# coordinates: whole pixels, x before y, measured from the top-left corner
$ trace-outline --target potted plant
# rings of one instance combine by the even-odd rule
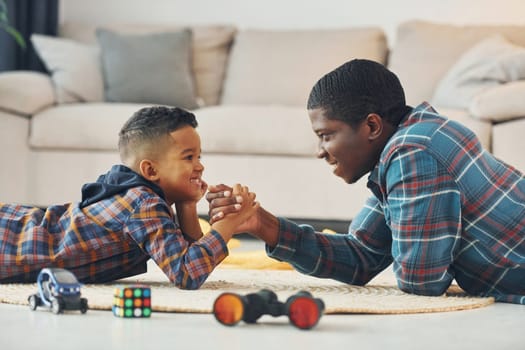
[[[13,37],[18,44],[23,48],[25,49],[26,48],[26,44],[24,39],[22,35],[14,28],[9,24],[8,15],[8,11],[7,6],[5,2],[5,0],[0,0],[0,29],[4,30],[6,32]]]

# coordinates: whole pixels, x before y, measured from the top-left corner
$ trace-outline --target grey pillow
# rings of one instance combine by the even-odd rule
[[[149,103],[175,106],[190,109],[197,107],[191,68],[192,32],[188,29],[174,32],[168,32],[143,35],[123,35],[104,29],[98,28],[96,34],[101,50],[101,57],[106,101],[119,102]]]

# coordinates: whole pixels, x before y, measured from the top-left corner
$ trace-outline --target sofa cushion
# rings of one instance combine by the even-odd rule
[[[243,154],[247,155],[254,154],[304,156],[310,157],[315,155],[317,147],[317,138],[313,132],[305,108],[271,105],[261,106],[239,105],[225,105],[203,108],[195,111],[196,116],[199,124],[198,131],[201,136],[203,152],[208,153]]]
[[[405,89],[407,104],[416,105],[425,100],[430,101],[440,80],[455,63],[464,52],[481,40],[493,34],[500,34],[516,45],[525,46],[525,26],[493,26],[489,25],[479,26],[459,26],[421,21],[409,21],[398,26],[397,37],[390,56],[389,68],[398,75]]]
[[[192,69],[195,81],[196,95],[202,100],[204,105],[213,105],[218,104],[222,91],[223,81],[230,48],[236,30],[233,26],[223,25],[197,25],[191,27],[192,33]],[[60,28],[60,36],[95,46],[96,42],[95,30],[97,26],[91,23],[65,21]],[[115,23],[102,26],[104,28],[122,34],[143,34],[181,30],[181,26],[165,24],[145,24],[123,23]]]
[[[31,120],[29,143],[32,148],[53,149],[64,149],[92,151],[97,150],[117,150],[118,134],[125,122],[138,110],[147,105],[137,104],[115,103],[83,103],[79,104],[65,104],[47,109],[33,116]]]
[[[194,112],[199,124],[197,131],[201,135],[203,153],[241,154],[247,156],[255,154],[276,155],[290,155],[312,157],[316,154],[317,139],[311,128],[305,108],[270,106],[214,106],[199,109]],[[35,148],[50,149],[72,149],[89,151],[98,150],[117,150],[118,133],[124,123],[134,112],[147,105],[124,103],[83,103],[60,105],[46,110],[33,116],[31,123],[30,145]]]
[[[104,96],[103,83],[98,47],[84,44],[68,39],[54,37],[37,34],[31,35],[31,41],[39,56],[50,73],[54,86],[57,103],[86,102],[91,102],[102,101]]]
[[[123,35],[99,28],[96,32],[101,50],[101,56],[105,88],[106,101],[117,102],[150,103],[175,106],[190,109],[197,107],[195,96],[193,80],[190,67],[191,51],[191,33],[189,29],[179,31],[138,35]]]
[[[386,38],[382,30],[377,28],[351,28],[345,29],[270,31],[272,30],[240,30],[233,45],[225,82],[222,104],[257,104],[261,105],[276,104],[305,107],[311,88],[325,74],[353,58],[367,58],[385,64],[387,52]]]
[[[494,122],[500,122],[512,119],[521,118],[525,117],[525,80],[517,81],[495,86],[475,96],[470,103],[469,111],[473,117]]]
[[[525,118],[496,124],[493,127],[493,154],[500,159],[515,167],[522,172],[525,173],[525,158],[522,153],[525,148],[525,139],[524,135],[525,125]]]
[[[432,105],[443,106],[468,109],[474,97],[486,90],[516,80],[525,79],[525,48],[511,43],[501,35],[494,35],[481,41],[465,52],[451,68],[439,83],[432,99]]]

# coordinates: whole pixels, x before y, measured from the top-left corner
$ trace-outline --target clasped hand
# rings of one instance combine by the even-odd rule
[[[230,214],[238,213],[241,209],[244,200],[243,195],[239,194],[234,188],[223,184],[211,185],[208,188],[208,192],[206,195],[206,199],[209,203],[209,212],[210,224],[213,224],[223,219]],[[257,219],[256,210],[250,215],[235,229],[236,233],[247,232],[254,231],[257,227]],[[240,187],[241,192],[248,194],[245,198],[259,208],[259,203],[255,202],[256,194],[252,192],[250,192],[247,186],[235,185]]]

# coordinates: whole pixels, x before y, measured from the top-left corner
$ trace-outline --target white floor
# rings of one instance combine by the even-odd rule
[[[153,313],[150,319],[125,319],[114,317],[110,311],[90,311],[83,315],[75,311],[57,315],[43,308],[32,311],[26,306],[0,304],[0,350],[21,349],[66,349],[70,350],[85,349],[205,349],[346,349],[358,350],[377,349],[427,350],[476,349],[518,350],[525,349],[525,306],[499,303],[486,307],[472,310],[437,313],[402,315],[324,315],[314,329],[306,331],[297,329],[290,325],[286,317],[263,316],[256,324],[250,325],[242,323],[234,327],[226,327],[218,323],[211,314],[195,314]]]

